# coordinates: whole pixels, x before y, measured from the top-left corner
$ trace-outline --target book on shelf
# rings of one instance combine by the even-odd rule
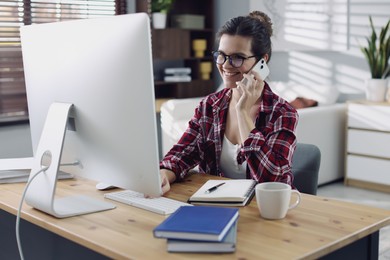
[[[187,67],[183,67],[179,68],[165,68],[164,71],[165,75],[164,77],[164,81],[169,82],[189,82],[192,80],[191,73],[191,68]]]
[[[182,206],[156,227],[153,231],[154,237],[159,238],[177,239],[186,240],[215,241],[221,241],[225,236],[238,218],[239,212],[237,208],[230,208],[206,206]]]
[[[256,181],[251,179],[231,179],[229,180],[209,180],[198,190],[189,198],[188,202],[192,204],[201,205],[211,205],[234,206],[245,206],[250,202],[254,195],[255,191]],[[224,184],[210,192],[206,192],[210,189],[217,186],[222,183]]]
[[[179,67],[177,68],[165,68],[164,71],[165,74],[182,75],[187,75],[191,74],[191,68],[189,67]]]
[[[169,82],[190,82],[192,80],[191,76],[187,75],[173,75],[169,76],[164,76],[164,81]]]
[[[203,241],[189,240],[167,239],[167,252],[178,252],[201,253],[223,253],[234,252],[236,248],[237,228],[238,224],[238,220],[236,220],[224,238],[220,241]]]

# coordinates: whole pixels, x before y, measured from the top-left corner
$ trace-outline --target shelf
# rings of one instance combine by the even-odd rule
[[[201,97],[210,94],[214,88],[214,80],[193,80],[190,82],[173,82],[155,81],[155,92],[156,98],[182,98],[197,97]]]
[[[215,90],[215,84],[213,79],[207,80],[202,80],[200,69],[202,62],[213,62],[211,52],[214,46],[214,33],[213,27],[214,4],[212,0],[199,0],[197,1],[175,1],[168,15],[167,28],[163,29],[151,29],[152,39],[153,66],[155,81],[155,95],[156,99],[164,98],[187,98],[204,96],[211,93]],[[176,28],[171,27],[170,18],[174,15],[181,15],[179,14],[204,15],[204,28],[200,29]],[[192,82],[167,82],[161,81],[164,77],[164,69],[170,67],[190,67]],[[195,57],[195,52],[193,51],[192,44],[195,39],[206,39],[206,48],[204,57]],[[137,0],[136,12],[148,12],[148,8],[144,1]],[[209,76],[213,76],[213,70]],[[212,65],[212,70],[216,68]]]
[[[152,41],[153,59],[165,59],[169,60],[178,59],[194,59],[194,53],[192,49],[192,41],[195,39],[205,39],[207,42],[207,47],[205,51],[206,54],[211,52],[213,50],[214,38],[214,34],[211,29],[203,30],[195,30],[172,28],[165,29],[152,29]]]

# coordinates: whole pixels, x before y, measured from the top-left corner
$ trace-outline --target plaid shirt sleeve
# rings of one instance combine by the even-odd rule
[[[200,172],[221,176],[223,176],[219,168],[219,157],[221,152],[222,146],[221,136],[223,136],[227,109],[226,101],[230,99],[230,91],[227,89],[211,94],[202,100],[195,110],[194,115],[189,122],[186,130],[178,142],[164,157],[160,164],[160,168],[169,169],[174,172],[178,180],[184,178],[188,171],[198,165]]]
[[[160,168],[168,169],[173,171],[178,179],[182,179],[187,174],[189,170],[196,166],[200,160],[199,154],[198,145],[201,141],[202,137],[200,130],[199,119],[201,117],[200,110],[200,105],[195,110],[195,114],[188,124],[189,124],[186,130],[183,134],[178,143],[173,146],[169,152],[165,155],[163,159],[160,163]]]

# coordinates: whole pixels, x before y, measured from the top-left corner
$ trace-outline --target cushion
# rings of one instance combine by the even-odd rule
[[[298,97],[293,100],[289,102],[295,109],[305,108],[310,107],[314,107],[318,105],[318,102],[316,100],[300,97]]]

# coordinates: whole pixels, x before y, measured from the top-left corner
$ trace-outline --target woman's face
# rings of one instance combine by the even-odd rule
[[[220,39],[218,51],[219,51],[226,55],[238,55],[245,58],[249,57],[254,55],[251,50],[251,46],[252,38],[234,35],[223,34]],[[223,64],[216,64],[216,65],[223,80],[226,88],[236,88],[236,81],[241,81],[243,77],[243,74],[248,72],[256,62],[257,59],[254,56],[253,58],[245,59],[243,63],[240,67],[236,68],[231,65],[227,57],[226,60]]]

